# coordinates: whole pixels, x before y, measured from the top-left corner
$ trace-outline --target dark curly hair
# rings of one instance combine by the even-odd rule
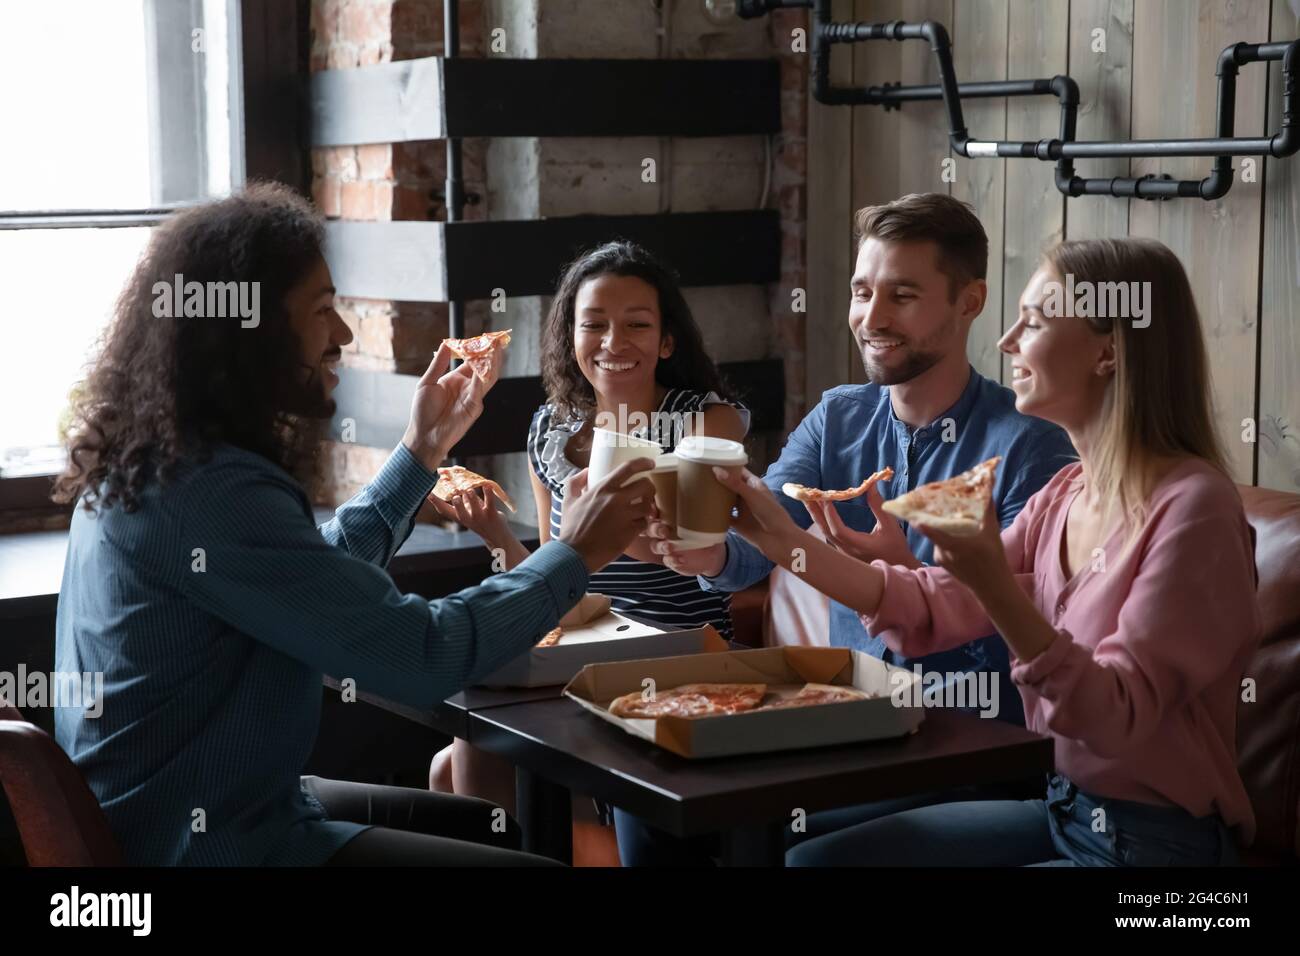
[[[118,505],[132,513],[149,482],[166,483],[181,459],[206,460],[215,443],[228,443],[264,456],[306,482],[310,479],[324,422],[333,411],[331,402],[310,398],[310,388],[302,383],[301,347],[285,306],[286,295],[320,261],[324,239],[324,223],[310,204],[285,185],[258,182],[231,197],[182,210],[155,229],[148,247],[117,301],[112,321],[102,337],[88,375],[74,391],[66,468],[55,483],[53,499],[65,504],[82,498],[88,511]],[[186,282],[259,283],[258,322],[247,326],[237,318],[186,316],[159,318],[155,313],[157,282],[171,286],[179,275]]]
[[[546,317],[541,344],[542,378],[548,401],[554,405],[559,420],[590,417],[595,411],[594,389],[581,371],[572,345],[578,291],[586,281],[605,275],[629,276],[641,279],[657,290],[662,336],[671,336],[675,345],[671,357],[659,360],[654,371],[656,382],[668,388],[712,390],[730,401],[735,397],[704,348],[702,336],[683,295],[675,272],[641,245],[626,241],[613,241],[582,253],[566,269]]]

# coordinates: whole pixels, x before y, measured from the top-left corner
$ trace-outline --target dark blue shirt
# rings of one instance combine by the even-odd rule
[[[527,651],[586,592],[588,572],[579,554],[564,542],[550,541],[513,570],[438,601],[400,593],[383,568],[411,532],[415,512],[438,478],[401,445],[371,482],[318,529],[302,486],[269,460],[238,448],[221,445],[207,463],[186,465],[166,487],[148,486],[137,512],[75,510],[58,606],[56,652],[58,671],[104,673],[102,714],[63,707],[55,712],[56,737],[93,790],[130,865],[320,864],[366,827],[328,819],[321,804],[301,788],[300,776],[319,728],[323,673],[355,681],[355,688],[426,709]]]

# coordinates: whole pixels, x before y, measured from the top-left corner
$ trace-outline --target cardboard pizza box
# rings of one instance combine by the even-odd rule
[[[921,698],[911,685],[920,679],[914,672],[889,665],[869,655],[845,648],[786,647],[587,665],[568,684],[563,693],[586,710],[629,733],[687,758],[718,757],[894,738],[915,732],[924,718],[923,709],[909,704]],[[851,686],[874,696],[869,699],[786,709],[692,718],[635,719],[614,717],[607,709],[613,698],[648,689],[647,680],[663,691],[694,682],[763,683],[783,694],[807,683]]]
[[[536,687],[563,684],[573,678],[584,666],[594,663],[632,660],[660,656],[672,656],[727,651],[729,645],[714,628],[707,626],[690,630],[667,631],[636,621],[612,611],[580,628],[566,629],[559,644],[543,648],[534,647],[484,679],[479,686],[496,688],[511,687]]]

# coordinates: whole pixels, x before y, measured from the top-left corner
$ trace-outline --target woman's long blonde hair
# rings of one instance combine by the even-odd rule
[[[1145,283],[1147,312],[1139,327],[1130,301],[1129,316],[1082,316],[1096,333],[1113,335],[1116,365],[1103,405],[1103,423],[1087,479],[1102,506],[1103,528],[1118,516],[1127,522],[1130,540],[1146,521],[1148,500],[1156,482],[1154,466],[1159,457],[1198,457],[1228,475],[1225,457],[1212,418],[1208,359],[1198,311],[1184,267],[1172,250],[1157,240],[1131,238],[1064,241],[1047,250],[1043,259],[1064,278],[1072,276],[1076,290],[1089,281],[1098,300],[1104,283]],[[1078,315],[1074,303],[1065,303],[1070,315]]]

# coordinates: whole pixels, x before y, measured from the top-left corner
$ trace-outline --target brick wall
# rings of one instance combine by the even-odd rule
[[[778,58],[781,65],[781,133],[774,137],[506,138],[464,142],[466,188],[483,199],[465,210],[466,218],[518,219],[591,213],[619,214],[756,208],[766,188],[766,206],[782,213],[781,280],[767,287],[743,286],[688,289],[687,298],[704,328],[706,344],[719,362],[779,355],[786,360],[786,429],[793,428],[816,396],[805,396],[804,316],[792,310],[792,290],[805,287],[804,242],[808,55],[792,51],[791,31],[808,24],[805,11],[786,11],[761,19],[717,24],[705,17],[699,0],[668,0],[658,9],[648,0],[461,0],[462,54],[519,57]],[[436,142],[316,150],[313,155],[313,193],[324,214],[340,219],[443,219],[444,143]],[[312,68],[340,68],[441,53],[441,3],[387,0],[314,0]],[[343,299],[339,308],[357,336],[344,359],[352,367],[413,373],[421,371],[447,329],[445,305]],[[538,331],[548,297],[510,297],[506,314],[489,314],[484,302],[466,303],[466,329],[515,328],[505,375],[538,375]],[[370,478],[388,450],[331,446],[321,500],[336,504]],[[521,505],[519,521],[536,522],[522,454],[466,462],[497,477]],[[780,436],[751,447],[757,465],[765,465],[780,450]],[[654,157],[661,172],[658,184],[641,182],[641,160]],[[505,53],[489,53],[486,49],[495,29],[504,29]]]
[[[312,196],[323,214],[329,218],[360,221],[445,220],[445,142],[423,142],[321,148],[312,150]],[[441,0],[313,0],[311,11],[311,70],[340,69],[443,54],[443,12]],[[345,350],[343,366],[411,374],[422,373],[449,327],[445,304],[339,298],[338,309],[356,338]],[[316,494],[321,502],[335,504],[347,498],[371,477],[389,450],[331,443],[326,448],[325,479]],[[481,56],[483,52],[482,3],[478,0],[461,0],[460,55]],[[484,195],[484,142],[472,139],[463,141],[463,176],[467,192]],[[465,219],[482,218],[483,203],[465,206]]]

